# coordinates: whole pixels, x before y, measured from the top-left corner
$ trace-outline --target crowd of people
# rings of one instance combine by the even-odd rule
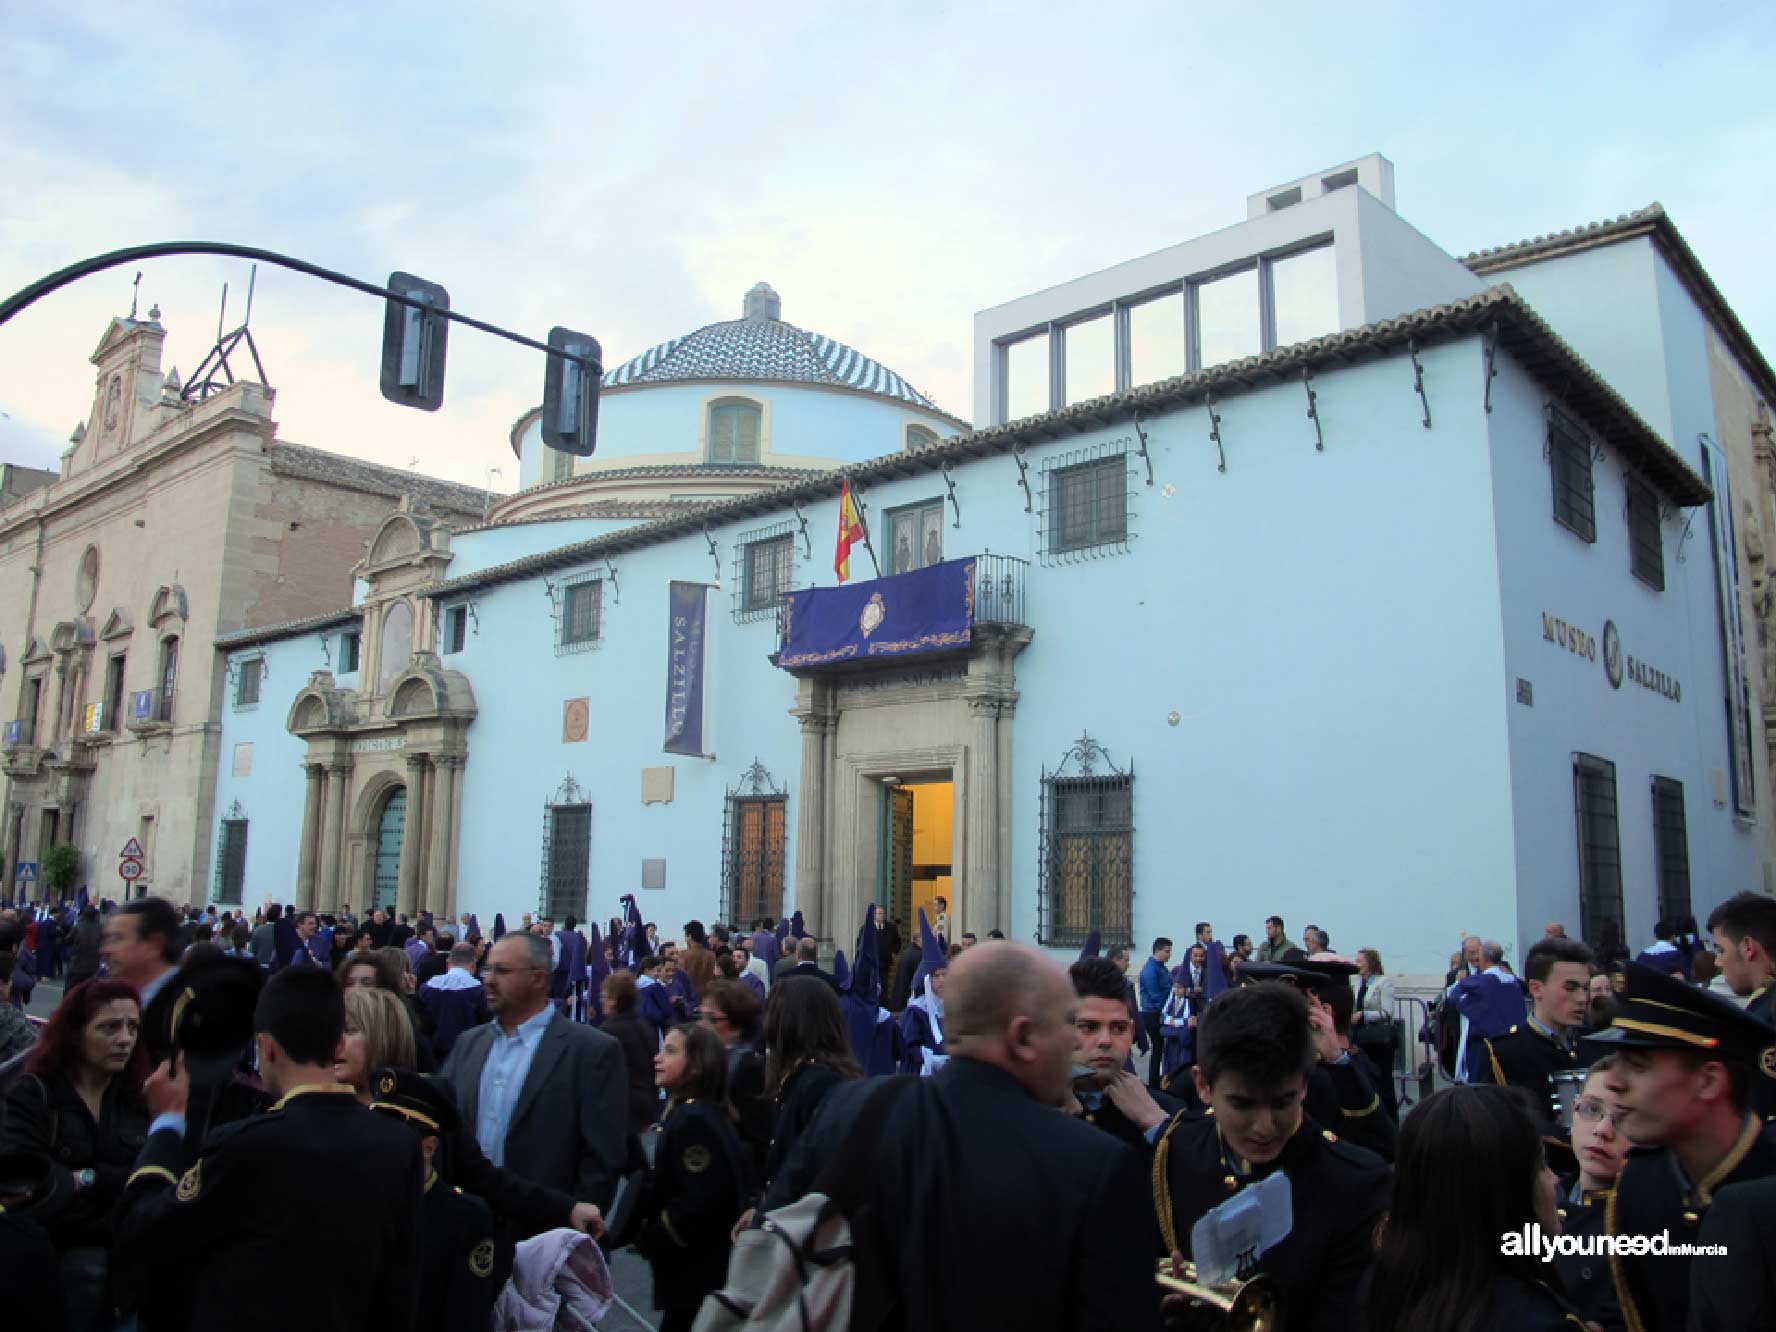
[[[1293,941],[1281,917],[1224,945],[1204,920],[1183,949],[1156,937],[1137,969],[1127,946],[1090,939],[1068,966],[1039,948],[953,931],[945,902],[907,925],[874,908],[850,950],[825,948],[794,919],[685,925],[673,939],[642,919],[633,897],[605,926],[524,916],[514,925],[264,907],[250,918],[159,901],[0,912],[0,1300],[9,1324],[52,1332],[239,1327],[405,1329],[576,1326],[604,1309],[600,1253],[628,1247],[649,1262],[662,1332],[690,1329],[706,1306],[739,1327],[747,1291],[731,1258],[770,1218],[822,1197],[851,1225],[852,1327],[1188,1328],[1262,1314],[1285,1329],[1702,1329],[1776,1326],[1768,1216],[1776,1215],[1775,899],[1747,893],[1723,901],[1706,922],[1664,922],[1638,959],[1549,928],[1514,971],[1498,943],[1464,939],[1429,1018],[1449,1086],[1404,1105],[1395,1071],[1420,1040],[1375,949],[1344,957],[1315,924]],[[63,975],[66,989],[45,1025],[21,1015],[32,984]],[[1601,1253],[1609,1240],[1657,1235],[1671,1250]]]

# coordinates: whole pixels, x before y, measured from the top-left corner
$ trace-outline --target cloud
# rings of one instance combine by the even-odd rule
[[[1756,337],[1776,331],[1776,284],[1756,232],[1776,198],[1765,164],[1776,130],[1760,67],[1776,28],[1771,15],[1619,6],[1610,21],[1505,3],[1482,22],[1395,4],[1340,11],[1299,3],[1250,10],[1132,4],[1103,12],[1045,3],[845,10],[784,4],[609,10],[397,5],[247,9],[216,23],[214,8],[174,3],[152,11],[119,5],[15,16],[0,61],[0,287],[10,291],[80,256],[150,240],[202,236],[265,245],[375,281],[399,268],[445,284],[456,308],[541,338],[557,322],[598,336],[611,363],[709,322],[737,317],[742,293],[759,279],[777,286],[789,320],[853,344],[966,418],[971,407],[974,311],[1241,220],[1246,194],[1375,149],[1396,160],[1402,214],[1453,253],[1664,201]],[[432,416],[387,405],[375,389],[381,311],[371,299],[261,268],[253,315],[286,438],[480,485],[497,465],[513,483],[506,429],[541,393],[540,357],[465,329],[452,330],[445,409]],[[0,403],[47,441],[63,440],[91,401],[89,353],[110,316],[127,311],[134,268],[83,281],[0,329]],[[213,341],[222,282],[239,317],[246,265],[188,258],[141,265],[143,302],[159,301],[169,330],[168,359],[188,375]],[[1656,87],[1704,90],[1680,99],[1648,95]]]

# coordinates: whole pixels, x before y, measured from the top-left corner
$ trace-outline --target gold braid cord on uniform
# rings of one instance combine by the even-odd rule
[[[1183,1112],[1178,1112],[1162,1135],[1155,1149],[1151,1180],[1158,1221],[1167,1253],[1181,1252],[1172,1213],[1172,1205],[1167,1168],[1169,1157],[1169,1141],[1172,1134],[1185,1118]]]
[[[1502,1069],[1491,1040],[1487,1039],[1485,1041],[1494,1077],[1498,1086],[1509,1085]]]

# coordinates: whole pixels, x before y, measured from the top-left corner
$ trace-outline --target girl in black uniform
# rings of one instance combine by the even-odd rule
[[[707,1028],[691,1024],[669,1030],[655,1061],[656,1083],[669,1097],[654,1155],[653,1182],[638,1246],[653,1268],[655,1304],[662,1312],[661,1332],[689,1332],[705,1296],[725,1283],[731,1231],[745,1204],[746,1160],[726,1108],[727,1052],[721,1040]]]

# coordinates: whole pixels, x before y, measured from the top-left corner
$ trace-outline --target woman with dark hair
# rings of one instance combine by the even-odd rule
[[[1517,1089],[1493,1086],[1457,1086],[1433,1094],[1404,1119],[1398,1141],[1390,1210],[1382,1227],[1364,1306],[1368,1332],[1552,1332],[1574,1326],[1556,1271],[1533,1250],[1512,1254],[1509,1241],[1534,1223],[1547,1235],[1559,1234],[1555,1178],[1545,1163],[1540,1133]]]
[[[659,1332],[689,1332],[705,1296],[723,1284],[727,1271],[731,1231],[746,1202],[744,1153],[726,1110],[727,1051],[711,1028],[689,1024],[669,1030],[655,1059],[656,1082],[669,1098],[654,1156],[653,1181],[638,1247],[653,1268],[655,1305],[664,1312]]]
[[[701,1024],[711,1030],[725,1047],[728,1066],[728,1108],[747,1153],[748,1177],[752,1191],[762,1187],[764,1168],[772,1136],[774,1113],[770,1097],[766,1093],[765,1059],[757,1047],[763,1004],[753,991],[736,980],[724,978],[712,982],[699,1004],[698,1014]]]
[[[824,980],[808,976],[788,976],[772,986],[765,1009],[764,1038],[767,1054],[765,1093],[774,1099],[779,1111],[765,1166],[765,1184],[777,1175],[829,1090],[841,1081],[859,1078],[863,1073],[853,1053],[836,993]]]
[[[147,1136],[148,1116],[140,1089],[149,1071],[147,1053],[139,1041],[141,1009],[136,989],[123,981],[99,979],[70,989],[42,1032],[21,1076],[8,1091],[0,1131],[0,1152],[23,1152],[44,1160],[70,1203],[44,1224],[61,1257],[61,1281],[68,1303],[70,1332],[110,1326],[110,1303],[106,1290],[107,1255],[112,1239],[112,1214]]]
[[[654,1123],[659,1107],[659,1095],[654,1079],[654,1059],[659,1043],[653,1028],[637,1013],[638,989],[634,975],[627,971],[615,971],[603,980],[600,991],[604,1017],[601,1029],[618,1041],[623,1053],[627,1080],[627,1113],[626,1132],[632,1135],[641,1133]]]

